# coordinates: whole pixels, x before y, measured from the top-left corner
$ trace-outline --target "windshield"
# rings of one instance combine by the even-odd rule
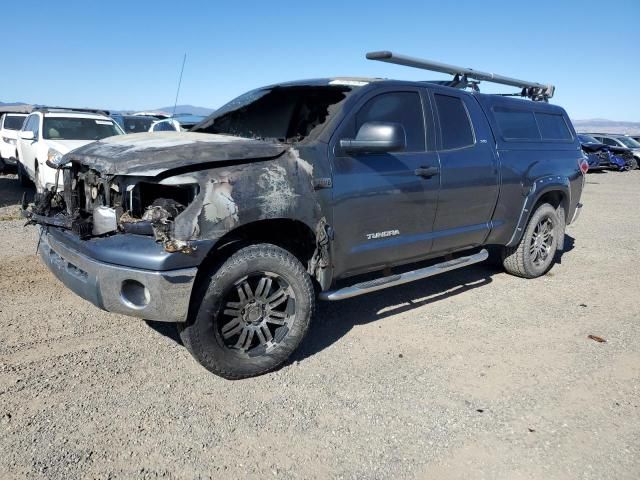
[[[299,142],[318,134],[331,116],[352,90],[348,86],[279,86],[271,88],[251,91],[229,102],[190,131],[197,132],[222,134],[250,138],[267,139],[288,142]]]
[[[55,140],[99,140],[108,137],[121,134],[123,132],[116,126],[115,122],[109,119],[82,118],[76,117],[45,117],[43,127],[43,138]]]
[[[123,127],[126,133],[133,133],[146,132],[150,130],[151,125],[154,121],[154,118],[150,117],[137,116],[133,117],[123,117]]]
[[[593,137],[588,135],[580,134],[578,136],[579,140],[583,143],[601,143]]]
[[[20,130],[27,115],[21,116],[23,115],[6,115],[4,121],[3,128],[9,130]]]
[[[630,137],[616,137],[616,139],[623,143],[626,147],[631,148],[633,149],[640,148],[640,143],[636,141]]]

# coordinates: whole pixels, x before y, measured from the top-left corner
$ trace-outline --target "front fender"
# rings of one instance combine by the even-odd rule
[[[570,179],[565,176],[552,175],[539,178],[534,181],[526,197],[515,229],[512,236],[506,246],[514,246],[519,243],[523,235],[534,207],[545,194],[553,192],[557,192],[561,194],[563,207],[565,212],[565,220],[570,211],[571,197]]]

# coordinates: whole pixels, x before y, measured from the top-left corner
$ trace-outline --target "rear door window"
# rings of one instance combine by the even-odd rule
[[[572,140],[573,137],[562,114],[553,114],[536,112],[535,115],[542,138],[546,140]]]
[[[416,92],[394,92],[379,95],[369,100],[360,110],[356,116],[356,132],[366,122],[376,121],[398,123],[402,125],[406,133],[407,146],[406,151],[414,152],[425,151],[425,131],[423,113],[420,95]]]
[[[461,98],[454,96],[439,94],[434,94],[434,97],[440,123],[441,137],[441,148],[444,150],[456,149],[470,146],[475,143],[473,130],[467,110]]]

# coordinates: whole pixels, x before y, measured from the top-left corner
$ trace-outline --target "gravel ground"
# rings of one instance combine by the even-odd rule
[[[561,262],[544,278],[526,281],[481,265],[416,283],[333,304],[322,304],[307,341],[291,363],[278,371],[254,379],[232,382],[213,376],[200,367],[179,343],[172,324],[148,323],[100,311],[63,288],[35,257],[36,233],[14,217],[21,192],[14,176],[0,176],[0,354],[0,478],[270,478],[635,479],[640,478],[640,312],[637,293],[640,280],[640,171],[625,173],[589,174],[580,221],[569,229]],[[592,341],[587,335],[601,335],[607,343]]]

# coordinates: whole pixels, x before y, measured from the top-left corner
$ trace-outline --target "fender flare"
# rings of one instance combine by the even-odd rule
[[[554,175],[537,178],[532,184],[527,194],[517,223],[512,236],[505,246],[510,247],[517,245],[520,241],[523,235],[534,207],[545,194],[552,192],[559,192],[562,196],[562,204],[565,211],[565,215],[569,215],[569,209],[571,197],[570,181],[568,177]]]

